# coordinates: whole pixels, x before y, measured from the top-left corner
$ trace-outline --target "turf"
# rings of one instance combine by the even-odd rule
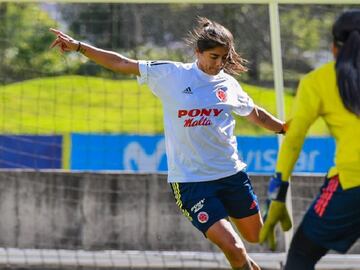
[[[162,112],[161,103],[146,86],[138,86],[136,80],[114,80],[94,77],[76,76],[61,76],[55,77],[41,78],[0,86],[0,132],[15,134],[60,134],[73,132],[96,133],[156,134],[163,133]],[[258,105],[262,106],[272,113],[276,112],[275,92],[271,89],[262,88],[241,83],[242,87],[254,100]],[[258,134],[268,135],[272,133],[255,126],[243,119],[237,117],[236,135],[252,135]],[[329,132],[323,122],[318,121],[312,128],[310,133],[314,135],[325,135]],[[293,101],[293,96],[285,94],[286,112],[289,112]]]

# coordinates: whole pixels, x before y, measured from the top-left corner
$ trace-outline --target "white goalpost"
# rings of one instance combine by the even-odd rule
[[[212,251],[175,250],[164,250],[148,249],[135,250],[131,249],[88,249],[80,247],[66,249],[66,239],[63,239],[58,248],[29,247],[19,248],[5,245],[0,247],[0,267],[10,267],[10,269],[22,268],[29,269],[67,269],[71,268],[88,269],[202,269],[229,269],[229,265],[224,255],[216,250]],[[285,119],[284,75],[283,62],[282,47],[279,6],[284,5],[360,5],[360,0],[227,0],[139,0],[107,0],[106,3],[119,4],[173,4],[177,3],[186,4],[235,4],[266,5],[268,10],[271,51],[272,73],[275,91],[277,116],[281,119]],[[91,195],[84,199],[85,195],[79,195],[85,202],[78,208],[74,207],[74,211],[84,212],[88,211],[92,213],[87,207],[98,207],[100,212],[106,214],[113,212],[115,208],[124,203],[119,198],[124,193],[114,194],[106,189],[103,194],[95,188],[91,188]],[[264,269],[281,269],[286,259],[286,253],[289,247],[293,232],[293,229],[285,234],[284,241],[284,250],[275,253],[263,251],[250,252],[250,256]],[[320,262],[317,269],[327,270],[334,269],[343,269],[360,270],[360,254],[353,254],[341,255],[332,253],[325,256]],[[51,183],[47,188],[53,193],[62,192],[66,195],[68,193],[78,192],[84,186],[69,187],[65,186],[58,190]],[[134,193],[128,197],[136,202],[128,206],[129,210],[137,203],[141,203],[144,198],[148,202],[152,200],[146,192],[140,196]],[[105,3],[100,0],[59,0],[55,2],[64,4],[71,3],[87,4],[92,3]],[[110,196],[110,200],[119,200],[109,203],[109,209],[100,209],[102,205],[91,202],[92,196],[105,201]],[[290,214],[294,218],[293,202],[297,199],[292,197],[291,187],[287,197],[287,204]],[[115,217],[111,222],[119,221],[127,224],[124,230],[124,235],[127,228],[131,227],[126,221],[126,217]],[[15,197],[29,196],[24,192],[16,192]],[[148,217],[152,214],[147,209],[140,212]],[[30,180],[26,178],[26,184],[31,185],[38,179]],[[32,3],[32,0],[15,0],[21,3]],[[68,201],[60,202],[69,204],[68,208],[71,210],[72,198]],[[12,225],[11,221],[4,221],[0,226]],[[0,191],[6,189],[6,183],[2,185],[0,180]],[[14,210],[19,211],[19,206],[12,202]],[[115,181],[111,184],[119,189],[120,184]],[[111,181],[111,173],[103,172]],[[151,231],[146,231],[146,236],[150,239]],[[85,233],[75,231],[68,232],[68,234]],[[100,225],[104,232],[108,228],[104,225]],[[278,141],[281,145],[281,136],[277,136]],[[49,1],[41,0],[37,3],[46,3]],[[53,214],[60,216],[64,213],[60,212]],[[89,222],[80,219],[75,222]],[[119,235],[115,235],[114,242],[118,239]],[[156,181],[156,176],[148,177]],[[158,234],[152,239],[161,238]],[[147,222],[138,219],[138,223]],[[88,178],[93,177],[89,172]],[[0,4],[7,1],[0,0]],[[38,223],[34,222],[34,229]],[[35,185],[34,190],[40,187]],[[100,222],[105,223],[109,220],[105,220]],[[23,211],[28,215],[30,212]],[[306,180],[302,184],[306,185]]]

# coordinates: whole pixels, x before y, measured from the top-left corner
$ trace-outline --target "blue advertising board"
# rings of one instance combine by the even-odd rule
[[[237,137],[239,154],[241,158],[247,165],[247,171],[254,173],[273,173],[275,169],[278,149],[278,141],[276,136],[267,137]],[[333,159],[335,148],[335,143],[332,137],[308,137],[305,141],[294,169],[294,172],[324,173],[334,164]]]
[[[71,139],[72,143],[70,167],[73,170],[121,170],[137,172],[162,172],[167,171],[164,137],[159,135],[154,136],[126,135],[79,134],[72,134]],[[274,172],[278,148],[277,136],[249,137],[237,137],[238,143],[239,153],[242,159],[248,164],[247,171],[251,173],[265,173],[270,174]],[[333,164],[333,157],[335,149],[335,144],[333,139],[329,137],[311,137],[306,139],[295,168],[295,172],[325,173],[329,167]]]
[[[70,169],[75,170],[120,170],[140,172],[155,172],[167,170],[164,139],[163,136],[119,135],[84,134],[71,134],[71,154]]]
[[[4,168],[43,169],[58,169],[62,168],[62,135],[0,135],[0,168]]]

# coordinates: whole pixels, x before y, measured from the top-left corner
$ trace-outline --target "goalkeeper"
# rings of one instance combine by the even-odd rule
[[[289,177],[300,152],[306,133],[312,123],[319,117],[323,118],[336,142],[335,166],[330,168],[318,195],[307,211],[292,240],[286,261],[285,270],[308,270],[313,269],[318,261],[331,249],[345,254],[360,236],[360,71],[360,10],[349,10],[340,15],[334,24],[332,29],[333,39],[332,51],[336,61],[328,63],[309,73],[301,80],[299,85],[291,123],[280,149],[275,176],[271,178],[268,193],[271,200],[264,226],[261,230],[259,238],[261,243],[267,242],[271,249],[275,249],[276,245],[274,233],[274,228],[277,223],[281,224],[283,230],[289,230],[292,225],[285,204],[285,200]]]

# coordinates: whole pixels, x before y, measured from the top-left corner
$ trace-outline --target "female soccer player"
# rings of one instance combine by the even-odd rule
[[[311,72],[302,79],[299,85],[292,118],[289,129],[281,147],[276,168],[277,174],[270,180],[269,191],[272,200],[266,220],[260,234],[260,242],[270,241],[271,247],[275,249],[274,234],[274,227],[277,222],[281,223],[285,231],[291,228],[291,223],[284,203],[290,174],[298,157],[306,133],[310,126],[318,117],[322,117],[327,124],[336,142],[335,166],[329,170],[324,183],[319,193],[306,213],[292,241],[285,266],[285,270],[313,270],[316,263],[331,249],[344,254],[360,236],[360,113],[360,10],[351,10],[343,13],[335,22],[332,29],[333,39],[333,51],[336,61],[326,64]]]
[[[229,30],[217,23],[204,18],[199,18],[198,24],[188,37],[189,43],[194,46],[197,60],[193,63],[182,63],[167,61],[139,61],[127,58],[114,52],[100,49],[78,41],[55,29],[50,30],[57,36],[51,47],[57,46],[63,51],[78,51],[98,64],[117,72],[137,75],[139,83],[147,83],[152,91],[162,102],[164,114],[164,123],[168,170],[168,178],[177,204],[182,212],[205,237],[218,246],[224,253],[233,269],[252,269],[257,270],[261,268],[247,255],[243,242],[230,223],[229,217],[245,240],[253,243],[258,242],[258,236],[262,223],[257,199],[248,176],[245,171],[246,164],[239,159],[236,138],[233,134],[235,123],[232,112],[245,117],[250,121],[274,132],[284,132],[284,123],[254,104],[253,100],[244,92],[238,82],[230,74],[237,74],[246,71],[245,62],[235,51],[233,37]]]

